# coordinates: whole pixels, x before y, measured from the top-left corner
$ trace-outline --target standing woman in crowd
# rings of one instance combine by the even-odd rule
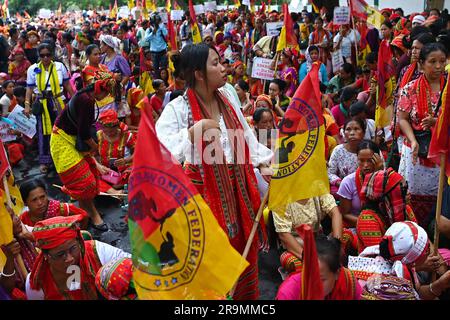
[[[25,52],[22,47],[16,46],[11,52],[9,59],[11,61],[9,64],[8,72],[11,80],[14,80],[16,83],[16,85],[21,85],[26,86],[27,71],[31,64],[25,56]]]
[[[282,51],[281,56],[281,62],[283,67],[279,73],[279,78],[284,81],[285,81],[287,89],[286,90],[286,97],[292,98],[297,88],[298,84],[298,76],[297,74],[298,66],[296,67],[295,61],[297,58],[293,51],[287,48]]]
[[[382,24],[380,29],[381,37],[382,40],[386,40],[390,43],[393,39],[393,26],[389,20],[385,20]]]
[[[398,103],[398,110],[399,122],[402,133],[406,136],[401,154],[399,173],[405,178],[408,183],[411,204],[420,225],[424,226],[431,209],[437,198],[439,167],[427,158],[429,141],[431,130],[435,125],[437,120],[439,98],[444,86],[445,79],[444,74],[446,63],[447,51],[445,47],[438,43],[424,45],[420,52],[419,63],[423,74],[417,79],[409,83],[402,89]]]
[[[328,31],[324,29],[323,24],[323,19],[318,16],[315,20],[314,25],[315,31],[310,34],[309,41],[309,45],[316,45],[319,49],[319,59],[327,68],[327,72],[330,73],[330,48],[333,42],[332,35]]]
[[[120,49],[120,40],[114,36],[106,35],[100,35],[100,51],[104,54],[101,59],[100,63],[105,64],[110,72],[114,73],[114,77],[117,84],[115,99],[116,105],[116,110],[119,112],[121,101],[122,103],[122,97],[125,93],[125,88],[128,82],[131,75],[131,70],[127,60],[122,56]]]
[[[90,44],[85,50],[87,58],[89,63],[85,66],[82,72],[82,77],[84,86],[95,83],[96,79],[97,81],[101,75],[105,73],[110,73],[108,69],[104,64],[100,64],[101,56],[100,48],[94,44]],[[117,111],[117,105],[116,107],[114,96],[108,94],[105,98],[100,101],[96,101],[101,113],[107,110],[112,109]]]
[[[257,187],[255,174],[261,174],[267,178],[267,174],[271,174],[269,167],[273,153],[266,147],[258,143],[240,111],[240,104],[235,93],[225,86],[225,69],[220,62],[220,56],[216,50],[203,43],[184,47],[179,58],[174,61],[175,68],[179,69],[188,86],[186,94],[175,99],[167,105],[156,124],[156,131],[159,139],[179,162],[183,163],[187,174],[195,183],[199,191],[206,200],[218,222],[227,235],[232,245],[238,252],[242,253],[249,237],[253,222],[261,201]],[[261,246],[265,246],[266,240],[264,224],[260,221],[260,227],[252,245],[247,260],[250,264],[239,280],[233,299],[258,299],[258,239]],[[197,145],[198,137],[194,137],[194,132],[219,134],[220,140],[214,153],[204,156],[211,139],[205,137],[202,144]],[[228,133],[235,130],[244,132],[245,142],[239,144],[241,148],[233,151]],[[238,156],[241,160],[239,164],[235,160]],[[245,155],[245,161],[241,158]]]
[[[96,82],[79,91],[72,99],[68,106],[62,113],[55,123],[50,143],[52,155],[54,160],[56,169],[63,184],[62,191],[79,201],[80,207],[88,212],[94,228],[101,231],[108,231],[108,226],[103,221],[92,200],[98,195],[99,184],[98,182],[99,176],[108,173],[95,159],[92,155],[97,153],[98,147],[91,134],[91,128],[95,121],[95,116],[96,112],[95,102],[114,92],[115,82],[111,77],[96,81]]]
[[[34,108],[33,113],[36,115],[37,123],[38,145],[40,169],[42,173],[48,173],[48,166],[52,164],[52,158],[50,154],[50,137],[53,125],[57,117],[61,112],[65,105],[64,89],[72,97],[74,93],[69,81],[70,79],[67,70],[62,63],[53,60],[53,54],[51,46],[47,43],[43,43],[37,48],[41,62],[32,65],[28,68],[27,75],[27,88],[24,113],[28,115],[31,113],[32,101],[41,103],[42,107]]]

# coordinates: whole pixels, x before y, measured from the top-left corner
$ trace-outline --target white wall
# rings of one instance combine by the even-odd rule
[[[446,9],[450,10],[450,0],[445,0],[444,5],[444,9]]]

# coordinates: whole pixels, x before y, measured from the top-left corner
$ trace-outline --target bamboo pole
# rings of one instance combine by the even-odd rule
[[[440,168],[439,183],[436,208],[435,219],[434,241],[433,242],[434,250],[433,254],[436,255],[438,254],[439,240],[439,229],[442,206],[443,191],[445,176],[445,166],[447,158],[445,154],[441,153],[440,156]],[[437,276],[435,271],[432,276],[432,281],[435,281]]]
[[[15,256],[15,258],[17,262],[19,267],[19,271],[23,277],[25,279],[26,279],[28,272],[26,268],[22,257],[20,253],[19,254]],[[12,203],[9,189],[6,175],[4,175],[3,178],[3,184],[7,199],[8,206],[12,209],[13,208],[13,204]]]
[[[98,194],[103,196],[118,197],[126,197],[129,195],[127,194],[111,194],[103,192],[101,192]],[[62,186],[56,185],[57,184],[53,184],[53,187],[55,187],[59,189],[62,189]]]
[[[256,233],[257,227],[258,229],[259,222],[263,213],[264,208],[268,200],[269,192],[269,188],[268,188],[264,196],[258,211],[256,218],[255,218],[253,226],[245,247],[244,251],[242,255],[243,258],[246,259],[250,250],[251,246],[253,242],[253,239]],[[232,298],[234,294],[238,283],[238,281],[236,281],[236,282],[229,294]]]

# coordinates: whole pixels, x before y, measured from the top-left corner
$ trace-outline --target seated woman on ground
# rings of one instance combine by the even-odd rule
[[[405,180],[399,173],[395,172],[391,167],[387,169],[378,171],[370,174],[366,174],[360,194],[362,210],[357,219],[356,230],[358,241],[358,251],[361,252],[367,247],[379,244],[386,231],[394,222],[410,221],[417,222],[412,210],[406,201],[407,189],[407,184]]]
[[[359,118],[347,120],[344,126],[345,143],[337,146],[333,149],[328,165],[328,175],[331,187],[332,194],[336,193],[341,183],[342,179],[352,173],[356,172],[358,165],[357,152],[358,146],[363,139],[365,131],[365,122]]]
[[[101,114],[98,120],[102,129],[97,132],[100,169],[100,173],[102,176],[100,180],[100,191],[113,194],[122,193],[122,188],[127,183],[129,175],[131,172],[131,166],[133,159],[133,155],[136,139],[133,133],[121,126],[117,114],[114,110],[108,110]]]
[[[92,240],[86,241],[82,239],[78,223],[84,218],[79,215],[65,217],[55,217],[38,222],[33,229],[33,235],[41,251],[36,260],[33,268],[26,280],[26,292],[28,300],[98,300],[98,294],[95,284],[96,274],[101,267],[111,261],[126,257],[131,257],[130,254],[103,242]],[[77,266],[79,270],[79,278],[71,280],[72,274],[67,272],[67,266]]]
[[[436,255],[432,253],[433,249],[425,230],[414,222],[408,221],[402,222],[395,222],[388,228],[385,234],[377,244],[366,248],[360,255],[349,262],[349,269],[353,269],[363,287],[363,296],[367,299],[374,300],[380,300],[377,294],[370,289],[371,285],[376,278],[380,279],[386,276],[392,276],[408,280],[413,288],[409,293],[410,299],[417,299],[432,300],[437,298],[450,288],[450,271],[439,254]],[[431,272],[436,272],[437,276],[437,280],[431,281],[429,277]],[[378,275],[371,275],[375,271]],[[380,298],[386,300],[386,296]],[[358,257],[366,258],[363,260]]]
[[[302,265],[303,241],[299,238],[295,228],[302,224],[306,224],[310,225],[315,233],[322,233],[321,221],[328,215],[331,219],[331,233],[334,238],[341,239],[342,235],[342,216],[332,194],[327,194],[319,196],[295,202],[288,205],[284,217],[273,210],[273,216],[275,228],[282,245],[286,251],[280,256],[281,266],[285,272],[290,273],[297,271],[301,271]]]
[[[79,208],[72,204],[62,202],[48,198],[48,196],[45,183],[40,179],[31,179],[20,184],[20,192],[25,205],[29,208],[20,215],[20,220],[26,225],[32,227],[39,221],[58,216],[82,215],[84,218],[82,222],[82,227],[87,228],[88,216],[85,210]]]
[[[377,145],[373,142],[369,140],[364,140],[357,146],[357,151],[358,167],[356,171],[345,177],[341,182],[337,193],[340,197],[339,208],[343,216],[344,223],[344,227],[351,228],[356,228],[357,218],[361,211],[361,202],[359,196],[364,180],[365,175],[370,174],[378,170],[383,169],[383,161],[380,155],[380,151]]]
[[[362,289],[354,275],[350,270],[342,266],[340,257],[341,249],[339,240],[334,238],[329,239],[322,235],[316,236],[316,247],[321,280],[323,286],[324,300],[360,300]],[[287,277],[279,288],[276,299],[279,300],[295,300],[302,299],[302,272],[296,272]]]

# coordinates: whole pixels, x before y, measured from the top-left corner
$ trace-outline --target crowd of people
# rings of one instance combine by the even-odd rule
[[[102,233],[110,229],[93,201],[100,193],[125,197],[142,112],[152,113],[158,138],[180,164],[207,203],[234,248],[243,254],[257,212],[270,184],[278,127],[297,90],[314,66],[318,64],[322,109],[326,132],[325,144],[330,193],[290,203],[284,212],[268,211],[259,224],[258,232],[246,258],[250,265],[242,274],[231,299],[258,299],[258,262],[259,250],[271,243],[280,254],[279,271],[282,280],[276,298],[282,300],[302,299],[302,277],[305,243],[295,229],[305,223],[313,228],[324,300],[383,300],[448,299],[450,291],[450,190],[445,183],[439,247],[434,248],[435,217],[440,167],[427,158],[429,140],[443,102],[441,98],[450,69],[450,17],[447,10],[433,10],[405,15],[402,8],[380,10],[385,19],[378,29],[355,16],[350,24],[334,25],[332,13],[327,11],[290,13],[298,46],[277,51],[279,36],[267,35],[266,24],[284,20],[283,12],[242,10],[237,8],[196,15],[203,43],[196,43],[189,11],[175,25],[163,23],[158,12],[138,20],[117,18],[95,13],[74,19],[69,14],[49,19],[9,19],[0,23],[0,55],[1,115],[4,120],[17,108],[36,123],[36,135],[30,138],[11,125],[9,132],[16,139],[3,143],[13,170],[28,151],[37,148],[42,179],[29,179],[18,184],[25,207],[18,216],[5,204],[13,222],[14,241],[0,246],[6,258],[0,277],[0,299],[137,299],[132,277],[133,264],[131,254],[95,239],[88,229]],[[48,198],[45,176],[55,170],[63,185],[61,190],[79,205],[59,202]],[[220,147],[212,164],[203,157],[211,137],[194,149],[197,134],[215,130]],[[393,71],[392,83],[380,85],[380,49],[387,42]],[[252,77],[253,62],[256,57],[272,59],[273,81]],[[375,121],[376,109],[380,104],[380,86],[388,97],[386,103],[391,108],[390,125],[380,126]],[[230,130],[241,130],[246,138],[241,150],[234,149]],[[73,282],[67,269],[75,264],[81,271],[81,278]],[[246,155],[246,164],[236,163],[239,151]],[[337,53],[344,62],[336,66],[332,58]]]

